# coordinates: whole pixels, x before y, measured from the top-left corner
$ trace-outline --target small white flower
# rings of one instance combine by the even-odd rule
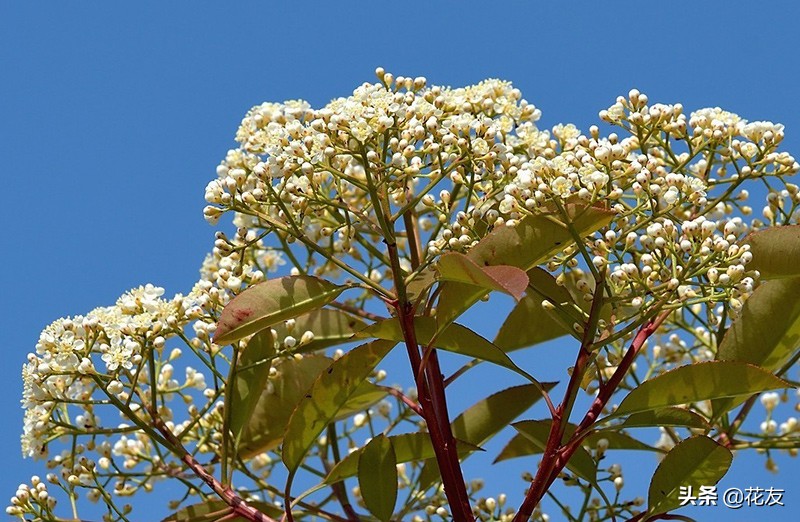
[[[550,183],[550,187],[553,192],[563,198],[567,198],[570,194],[571,188],[572,185],[568,179],[563,176],[559,176]]]
[[[780,401],[780,397],[778,393],[774,392],[768,392],[761,395],[760,400],[762,404],[769,413],[778,405]]]
[[[131,369],[133,365],[132,360],[134,343],[128,342],[119,336],[111,337],[111,339],[106,352],[100,357],[106,364],[108,371],[112,372],[116,371],[119,367],[126,369]]]
[[[366,421],[366,415],[362,413],[359,413],[353,416],[353,425],[357,428],[363,427]]]

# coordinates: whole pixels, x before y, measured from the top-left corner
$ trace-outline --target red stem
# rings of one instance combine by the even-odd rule
[[[180,441],[171,431],[154,411],[150,411],[153,424],[163,436],[173,447],[173,451],[177,453],[181,460],[221,498],[225,502],[232,508],[233,513],[252,522],[276,522],[275,520],[247,504],[235,491],[221,483],[202,466],[184,447]]]
[[[566,465],[583,440],[589,433],[588,429],[595,422],[622,381],[645,342],[657,329],[671,312],[667,311],[652,319],[640,328],[612,376],[600,387],[598,395],[568,442],[562,445],[562,439],[567,420],[563,416],[566,399],[579,382],[590,353],[585,347],[585,342],[581,346],[565,397],[565,401],[559,405],[553,418],[550,434],[541,463],[523,502],[512,522],[524,522],[528,520],[546,492]]]
[[[435,349],[431,351],[422,373],[420,371],[422,362],[414,327],[414,310],[410,303],[398,303],[397,308],[410,361],[417,385],[423,417],[426,423],[442,478],[445,494],[453,512],[453,521],[458,522],[475,522],[473,516],[458,456],[456,441],[452,433],[448,413],[443,378]]]
[[[424,418],[424,414],[422,409],[418,403],[410,398],[406,396],[400,391],[395,388],[387,386],[381,386],[380,388],[404,403],[411,409],[420,416]]]

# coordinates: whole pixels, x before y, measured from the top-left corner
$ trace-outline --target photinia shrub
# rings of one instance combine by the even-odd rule
[[[768,467],[779,450],[796,455],[799,439],[794,417],[779,424],[774,410],[789,388],[800,345],[800,194],[790,178],[800,170],[794,158],[781,150],[783,125],[747,120],[715,107],[686,114],[681,104],[653,104],[636,89],[599,114],[607,135],[594,125],[585,134],[570,124],[537,129],[540,112],[506,81],[489,80],[464,88],[429,86],[424,78],[395,77],[378,68],[377,79],[317,110],[300,100],[254,106],[243,119],[235,141],[205,191],[205,218],[213,225],[229,213],[236,232],[219,232],[196,285],[187,294],[165,299],[163,289],[148,284],[124,294],[115,304],[48,325],[23,369],[24,454],[47,460],[48,476],[20,486],[6,512],[23,520],[79,519],[80,496],[106,506],[104,521],[130,520],[133,495],[169,484],[171,521],[549,520],[540,503],[548,493],[553,497],[570,520],[656,520],[681,507],[681,489],[714,486],[728,470],[735,450],[766,451]],[[463,475],[461,464],[499,433],[507,439],[496,460],[525,459],[525,496],[481,497],[482,481]],[[520,366],[514,356],[555,339],[575,356],[559,383],[541,381],[536,367]],[[651,452],[652,479],[647,499],[625,496],[620,465],[608,463],[607,454],[619,451]],[[497,390],[497,383],[474,380],[484,398],[462,412],[448,404],[448,386],[469,377],[478,364],[497,365],[516,385]],[[493,307],[494,338],[479,335],[466,312],[495,293],[509,294],[515,303],[505,318]],[[393,349],[406,355],[408,367],[392,369],[391,386],[380,363]],[[445,375],[438,355],[445,350],[463,358],[463,367]],[[749,190],[767,195],[760,218],[753,218]],[[57,490],[70,501],[56,506]]]

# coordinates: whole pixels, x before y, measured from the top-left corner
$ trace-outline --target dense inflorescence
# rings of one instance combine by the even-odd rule
[[[539,130],[540,111],[507,81],[489,80],[464,88],[430,87],[424,78],[395,77],[379,68],[377,83],[360,85],[349,97],[336,99],[318,110],[301,100],[257,105],[246,114],[236,135],[239,147],[229,151],[205,191],[205,218],[214,225],[226,211],[234,213],[235,235],[218,232],[213,249],[201,267],[201,279],[189,293],[165,300],[163,289],[149,285],[129,291],[112,306],[53,322],[43,332],[23,371],[25,416],[22,449],[27,456],[45,457],[63,472],[50,478],[70,494],[83,487],[93,501],[152,489],[152,481],[186,472],[184,463],[162,451],[150,425],[153,414],[210,464],[220,451],[225,373],[233,352],[211,341],[219,314],[232,297],[287,265],[292,274],[310,274],[358,284],[364,292],[344,305],[363,309],[373,296],[391,297],[393,270],[410,282],[447,252],[467,252],[492,231],[517,225],[528,216],[549,216],[564,222],[568,209],[601,208],[614,213],[609,225],[561,250],[543,265],[576,300],[572,310],[546,300],[542,307],[564,317],[586,317],[585,305],[600,286],[612,308],[598,327],[597,378],[608,377],[618,363],[624,345],[644,319],[659,310],[676,310],[645,357],[650,375],[683,363],[714,358],[717,342],[715,330],[737,316],[759,282],[759,273],[748,268],[753,256],[743,238],[755,228],[799,222],[800,192],[787,178],[800,168],[793,157],[778,149],[784,137],[783,125],[748,121],[715,107],[686,114],[681,104],[653,104],[635,89],[599,115],[615,131],[604,135],[596,125],[584,133],[569,123]],[[46,490],[40,480],[21,488],[8,512],[19,515],[53,509],[52,500],[35,492]],[[263,483],[275,462],[275,454],[267,451],[251,458],[244,471],[255,483],[251,498],[277,498]],[[365,414],[396,425],[409,419],[406,407],[386,402],[354,417],[347,438],[365,426]],[[314,340],[314,331],[294,331],[290,322],[280,328],[279,358],[301,358],[300,349]],[[417,494],[415,505],[430,518],[444,508],[441,490],[430,495]],[[769,415],[761,431],[768,435],[791,436],[798,431],[793,417],[779,426]],[[503,501],[485,498],[476,512],[511,519]],[[766,202],[759,218],[754,218],[749,186],[766,187]],[[383,246],[391,240],[398,248],[400,266],[393,266]],[[58,440],[67,440],[66,450],[54,456],[47,451]],[[770,415],[777,399],[770,395],[764,404]],[[269,378],[278,380],[281,366],[274,364]],[[580,339],[579,320],[570,332]],[[658,446],[674,443],[668,436]],[[121,423],[107,420],[121,414]]]

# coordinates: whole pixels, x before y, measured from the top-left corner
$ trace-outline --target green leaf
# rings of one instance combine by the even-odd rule
[[[496,228],[476,244],[466,255],[479,266],[511,265],[527,271],[544,261],[573,242],[572,236],[564,222],[564,216],[555,210],[551,212],[527,216],[523,218],[513,227],[504,226]],[[580,237],[588,236],[609,223],[615,215],[614,211],[602,207],[570,202],[564,207],[569,221]]]
[[[679,495],[681,487],[691,487],[694,492],[698,491],[700,486],[713,486],[728,472],[732,459],[731,452],[707,436],[694,436],[681,442],[668,452],[656,470],[651,481],[648,496],[648,513],[653,515],[670,511],[681,506]]]
[[[771,279],[800,276],[800,229],[800,225],[789,225],[787,226],[776,226],[753,232],[744,238],[744,243],[749,244],[753,257],[752,261],[747,266],[748,270],[754,269],[760,272],[762,279]]]
[[[249,341],[239,357],[234,375],[231,399],[226,406],[230,408],[230,429],[234,441],[239,441],[243,431],[249,422],[256,408],[258,402],[267,384],[270,372],[272,358],[275,354],[275,339],[271,331],[265,330],[254,335]],[[266,364],[256,364],[266,360]]]
[[[552,420],[530,420],[513,423],[512,426],[538,448],[540,452],[544,451],[549,436]],[[574,453],[565,466],[579,477],[593,484],[596,483],[596,465],[594,459],[586,449],[581,446]]]
[[[478,446],[482,445],[497,433],[508,425],[518,416],[526,411],[536,402],[541,399],[542,395],[536,385],[528,384],[508,388],[479,401],[470,407],[452,421],[452,433],[457,439],[467,441]],[[554,387],[556,383],[545,383],[541,385],[548,391]]]
[[[162,522],[215,522],[224,517],[226,521],[235,522],[246,522],[247,519],[239,516],[231,518],[226,517],[234,511],[227,503],[221,500],[212,500],[188,506],[165,518]],[[282,509],[264,502],[252,501],[248,501],[246,504],[271,517],[277,519],[281,518],[284,513]]]
[[[514,458],[538,454],[542,454],[543,450],[539,445],[533,442],[527,437],[520,433],[516,433],[503,448],[493,462],[496,463]]]
[[[434,265],[429,265],[407,282],[406,290],[409,301],[414,302],[425,292],[429,289],[436,283],[437,273],[433,266]]]
[[[423,432],[415,432],[387,437],[391,440],[397,464],[413,461],[421,461],[434,459],[435,453],[430,441],[430,434]],[[360,458],[364,451],[364,447],[355,450],[342,459],[330,472],[323,482],[326,484],[332,484],[357,474]],[[464,441],[457,441],[457,447],[459,455],[464,455],[481,449]]]
[[[273,448],[282,441],[285,428],[293,411],[319,374],[330,366],[332,360],[323,356],[312,356],[308,355],[300,359],[291,358],[275,361],[276,376],[270,379],[271,388],[262,394],[241,439],[239,450],[241,457],[248,458]]]
[[[396,463],[402,463],[411,461],[431,459],[435,456],[429,435],[423,432],[414,432],[389,437],[395,456]],[[323,483],[332,484],[358,474],[360,458],[366,448],[362,447],[352,452],[345,457],[333,468],[325,479]]]
[[[768,390],[789,387],[788,383],[759,367],[744,363],[725,361],[712,361],[687,365],[667,372],[646,381],[631,391],[624,399],[612,416],[616,417],[633,413],[692,403],[707,400],[753,394]]]
[[[591,448],[595,448],[600,440],[605,438],[608,443],[608,449],[617,450],[662,451],[619,431],[601,430],[592,433],[585,438],[581,445]],[[533,442],[528,438],[518,433],[508,442],[495,459],[494,463],[519,457],[543,453],[543,448]],[[566,433],[569,437],[577,427],[573,424],[569,424]]]
[[[454,252],[442,254],[437,264],[437,269],[440,280],[454,281],[480,287],[486,290],[500,291],[511,295],[517,300],[521,299],[528,285],[528,277],[525,271],[513,266],[503,265],[481,267],[474,262],[466,255]]]
[[[796,298],[800,290],[800,278],[786,278],[768,281],[760,285],[745,303],[740,315],[728,328],[717,350],[717,360],[745,362],[755,364],[773,372],[779,369],[793,356],[800,345],[800,301]],[[742,397],[714,400],[713,409],[716,416],[731,410],[746,399]]]
[[[582,444],[590,448],[596,448],[601,439],[605,439],[608,443],[608,449],[646,451],[654,451],[659,452],[664,451],[647,444],[621,431],[617,428],[607,428],[599,430],[593,432],[585,438]]]
[[[738,361],[751,363],[773,371],[779,369],[795,352],[800,345],[800,278],[790,278],[770,281],[760,285],[745,303],[739,318],[730,325],[718,349],[717,359],[725,361]],[[800,266],[800,257],[794,262]]]
[[[365,447],[358,464],[358,480],[361,494],[367,508],[375,517],[384,522],[388,522],[392,516],[397,498],[398,478],[395,453],[390,439],[381,433],[370,440]]]
[[[434,347],[496,364],[516,372],[528,379],[533,380],[531,376],[518,367],[503,351],[486,339],[466,327],[453,323],[435,337]],[[399,342],[404,340],[402,329],[398,319],[392,318],[374,323],[358,333],[356,337],[371,338],[371,337]],[[437,326],[436,319],[432,317],[416,316],[414,322],[416,338],[418,343],[426,346],[436,334]]]
[[[574,302],[568,290],[564,287],[557,284],[555,278],[539,267],[535,267],[528,272],[529,282],[529,290],[526,296],[515,306],[507,317],[493,343],[505,351],[515,350],[557,338],[570,332],[567,321],[559,321],[554,315],[557,311],[550,312],[545,310],[541,304],[544,298],[567,309],[572,309]],[[572,321],[577,321],[577,316]]]
[[[290,472],[296,471],[305,456],[327,425],[335,420],[340,411],[356,394],[363,382],[396,343],[390,341],[376,340],[355,348],[336,361],[327,369],[321,373],[301,399],[292,415],[286,428],[282,450],[283,461]]]
[[[334,420],[340,420],[351,416],[356,413],[362,412],[386,397],[388,394],[385,388],[374,384],[368,381],[363,381],[356,389],[344,405],[336,416]]]
[[[660,409],[643,411],[629,415],[619,426],[624,428],[647,427],[669,426],[690,427],[702,429],[711,429],[711,425],[702,417],[696,413],[682,408],[672,407]]]
[[[472,262],[481,267],[504,265],[514,266],[526,271],[546,261],[556,253],[574,243],[574,239],[561,214],[555,211],[550,213],[525,216],[513,227],[503,226],[495,228],[468,251],[467,256]],[[440,284],[441,292],[437,307],[437,316],[440,330],[444,328],[475,303],[487,294],[486,290],[463,283],[445,281]],[[599,207],[576,203],[569,203],[565,207],[570,223],[580,237],[588,236],[609,223],[614,215],[614,211]]]
[[[295,351],[304,353],[317,351],[351,341],[354,334],[367,326],[364,321],[354,316],[338,310],[326,308],[321,308],[295,318],[295,325],[291,333],[287,330],[285,321],[271,327],[276,331],[276,337],[279,343],[289,335],[292,335],[299,340],[305,331],[310,331],[315,335],[312,341],[296,348]]]
[[[273,325],[323,306],[336,298],[346,287],[336,285],[324,280],[309,276],[289,276],[270,280],[250,287],[237,296],[222,310],[214,337],[214,342],[221,345],[228,344]]]
[[[253,415],[243,433],[239,447],[240,457],[247,459],[278,446],[283,439],[286,427],[293,412],[310,387],[321,373],[329,368],[333,360],[321,355],[306,355],[298,359],[292,357],[275,362],[276,375],[269,380],[271,385],[260,397]],[[385,397],[387,392],[369,382],[363,382],[339,413],[338,418],[363,410]]]

